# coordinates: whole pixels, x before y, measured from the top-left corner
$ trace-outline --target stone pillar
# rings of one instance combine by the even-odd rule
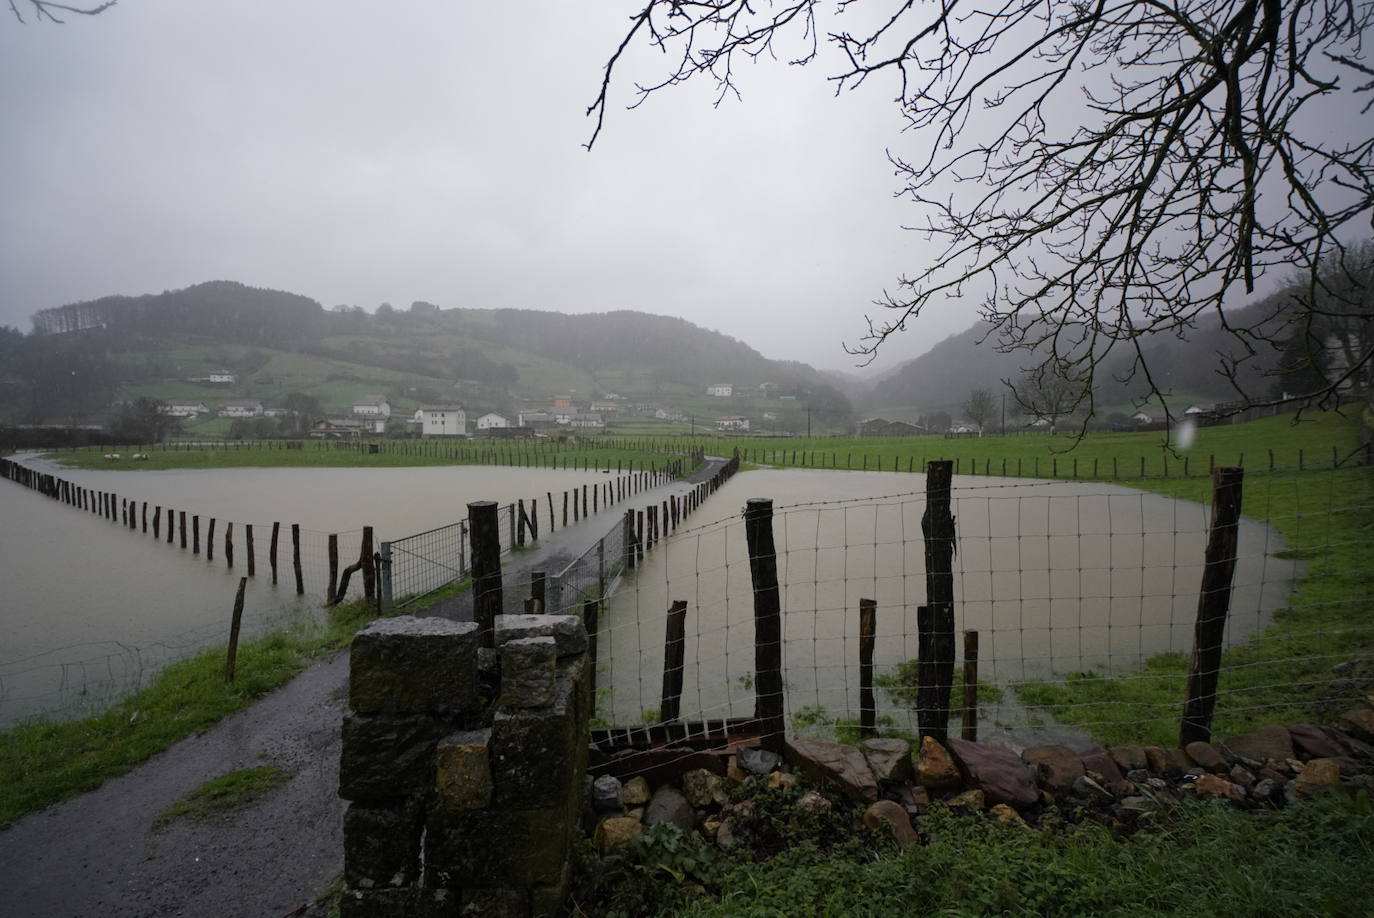
[[[570,849],[578,831],[587,762],[590,676],[585,628],[576,616],[516,615],[495,617],[495,655],[483,659],[501,670],[494,698],[480,693],[477,624],[405,617],[375,621],[354,640],[351,664],[351,713],[344,721],[340,795],[352,801],[345,818],[345,888],[342,916],[533,916],[557,914],[568,889]]]

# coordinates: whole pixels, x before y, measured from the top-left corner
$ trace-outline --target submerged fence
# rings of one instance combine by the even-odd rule
[[[732,724],[776,744],[786,733],[889,732],[943,736],[946,731],[1099,731],[1192,739],[1255,716],[1278,718],[1363,696],[1374,681],[1374,667],[1363,663],[1374,649],[1374,494],[1370,469],[1240,476],[1238,469],[1176,483],[1170,496],[1101,483],[951,480],[952,463],[931,463],[924,491],[845,500],[749,502],[746,510],[677,532],[614,589],[595,626],[600,720],[613,727],[612,745],[651,747]]]

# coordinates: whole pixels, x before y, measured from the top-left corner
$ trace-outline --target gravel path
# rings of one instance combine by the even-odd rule
[[[0,833],[0,914],[6,918],[213,916],[217,918],[266,918],[315,914],[312,904],[342,873],[342,819],[345,803],[336,796],[340,743],[339,728],[346,704],[348,656],[345,651],[312,666],[284,687],[198,736],[186,739],[98,789],[27,816]],[[271,764],[282,769],[291,777],[252,806],[201,822],[182,818],[158,828],[155,820],[183,795],[225,772]],[[555,534],[537,549],[522,556],[503,571],[509,597],[533,570],[555,571],[597,540],[614,522],[605,514]],[[712,460],[693,477],[636,496],[631,506],[684,490],[715,473],[724,460]],[[425,611],[457,618],[470,617],[470,600]]]

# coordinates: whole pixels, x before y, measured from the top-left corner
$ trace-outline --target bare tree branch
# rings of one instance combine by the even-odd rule
[[[62,24],[66,21],[57,14],[70,14],[90,16],[98,15],[116,4],[118,0],[111,0],[89,7],[79,7],[47,0],[8,0],[9,9],[21,24],[27,24],[16,2],[27,2],[37,22],[41,22],[45,19],[56,24]]]
[[[604,70],[601,92],[589,111],[602,128],[608,89],[625,49],[644,36],[670,60],[666,75],[638,86],[637,106],[649,94],[695,77],[715,81],[722,97],[738,93],[731,61],[768,55],[804,64],[816,57],[818,28],[877,6],[867,30],[826,29],[827,42],[839,52],[832,77],[838,92],[889,75],[916,153],[888,151],[906,197],[922,216],[912,228],[944,244],[943,254],[874,301],[882,310],[848,351],[866,361],[933,303],[974,292],[999,348],[1030,351],[1043,374],[1073,382],[1075,410],[1093,409],[1095,375],[1109,357],[1121,351],[1144,398],[1163,395],[1141,344],[1162,333],[1185,337],[1205,321],[1218,323],[1235,345],[1217,354],[1217,372],[1238,390],[1237,404],[1331,405],[1353,389],[1368,392],[1372,337],[1337,333],[1324,274],[1346,274],[1343,302],[1368,303],[1370,279],[1360,258],[1347,259],[1352,241],[1374,228],[1374,126],[1358,119],[1374,105],[1374,79],[1363,36],[1374,23],[1374,0],[939,0],[926,4],[892,0],[647,0]],[[1248,370],[1293,347],[1293,334],[1341,351],[1340,370],[1323,374],[1320,386],[1284,396],[1247,391]],[[1297,270],[1308,292],[1287,298],[1273,312],[1238,311],[1235,298],[1253,293],[1263,277]],[[1348,111],[1339,131],[1329,129],[1333,112]]]

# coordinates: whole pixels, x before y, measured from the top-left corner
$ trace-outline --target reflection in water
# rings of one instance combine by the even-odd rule
[[[637,571],[625,578],[602,620],[599,653],[600,717],[618,724],[636,723],[660,704],[665,613],[673,600],[688,600],[685,684],[681,707],[685,720],[753,714],[754,631],[750,574],[741,508],[750,497],[772,497],[784,618],[784,667],[790,713],[810,705],[840,716],[858,717],[858,613],[860,597],[877,600],[876,670],[882,675],[917,655],[916,608],[924,602],[925,578],[921,520],[925,507],[919,476],[792,470],[740,475],[719,492],[684,530],[655,550]],[[1078,671],[1120,672],[1161,651],[1190,651],[1206,537],[1207,508],[1198,502],[1173,500],[1114,485],[957,477],[954,498],[958,543],[954,561],[956,628],[980,631],[980,677],[1003,684]],[[1227,643],[1244,641],[1286,603],[1296,571],[1294,562],[1273,557],[1284,545],[1272,528],[1247,519],[1243,522]],[[905,725],[911,712],[894,710],[880,689],[878,709]],[[1198,481],[1199,502],[1209,486]]]

